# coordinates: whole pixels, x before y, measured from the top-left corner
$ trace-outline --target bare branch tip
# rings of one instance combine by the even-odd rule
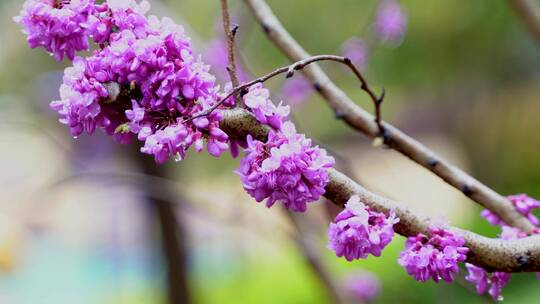
[[[382,87],[381,93],[377,100],[377,103],[380,104],[383,102],[386,94],[386,91],[384,87]]]

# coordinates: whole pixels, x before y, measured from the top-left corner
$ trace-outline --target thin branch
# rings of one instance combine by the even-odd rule
[[[496,214],[507,224],[528,232],[532,231],[534,227],[529,221],[515,210],[508,199],[488,187],[442,158],[416,140],[410,137],[390,124],[380,121],[380,127],[373,116],[354,103],[346,94],[335,85],[318,65],[314,64],[304,69],[304,74],[313,84],[315,88],[323,97],[334,111],[337,117],[342,119],[353,128],[373,138],[380,137],[381,125],[384,129],[384,138],[386,144],[432,172],[473,200]],[[269,38],[291,61],[298,61],[311,56],[299,45],[280,23],[264,0],[244,0],[247,4]]]
[[[540,7],[537,1],[527,0],[508,0],[510,4],[522,21],[526,26],[536,42],[540,45]]]
[[[379,97],[375,94],[357,67],[353,64],[349,58],[335,55],[317,55],[295,62],[291,64],[277,69],[267,74],[248,82],[239,85],[235,87],[215,104],[213,106],[202,112],[184,120],[183,123],[194,119],[206,116],[210,114],[219,107],[229,98],[233,95],[238,94],[242,95],[248,88],[258,83],[263,83],[272,78],[285,73],[287,79],[293,76],[295,71],[301,70],[309,65],[319,61],[332,61],[340,63],[348,67],[361,83],[361,89],[365,91],[371,98],[375,106],[378,118],[377,123],[380,124],[380,106],[385,96],[384,89]],[[382,125],[380,130],[383,130]]]
[[[463,236],[466,241],[466,246],[471,250],[468,254],[467,261],[490,271],[517,272],[540,272],[540,234],[513,241],[489,238],[468,231],[453,227],[448,228],[454,232]],[[334,169],[329,169],[330,181],[326,187],[325,197],[335,204],[342,207],[352,195],[358,195],[362,202],[379,212],[390,213],[392,210],[401,221],[394,227],[396,232],[404,236],[413,236],[419,233],[429,234],[429,226],[431,222],[429,218],[420,216],[408,209],[404,203],[399,203],[370,192],[342,173]],[[244,139],[248,133],[260,140],[265,140],[269,130],[258,122],[253,115],[246,110],[238,108],[236,109],[223,111],[224,118],[221,124],[221,128],[234,139]]]
[[[223,26],[226,37],[227,43],[228,64],[227,68],[233,87],[239,86],[239,81],[238,76],[236,71],[236,67],[234,49],[235,48],[234,43],[235,38],[238,28],[238,24],[231,28],[230,17],[228,7],[228,0],[221,0]],[[235,93],[235,98],[236,104],[239,104],[240,99],[239,94]]]

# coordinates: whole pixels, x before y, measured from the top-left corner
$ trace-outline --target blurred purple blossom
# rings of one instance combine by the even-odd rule
[[[353,37],[348,40],[342,45],[341,49],[342,55],[350,59],[358,68],[362,70],[366,67],[369,53],[368,45],[361,38]]]
[[[408,20],[406,13],[396,0],[381,0],[379,6],[378,6],[374,23],[376,33],[383,42],[398,43],[402,41],[406,33]]]
[[[371,302],[375,300],[379,294],[381,289],[380,282],[377,276],[370,272],[362,271],[350,274],[346,279],[344,286],[345,286],[345,291],[353,298],[358,300],[362,302]]]
[[[214,38],[208,43],[206,51],[204,56],[206,61],[210,65],[213,73],[219,81],[224,82],[229,81],[229,76],[227,70],[228,61],[227,48],[227,44],[224,38]],[[236,71],[240,82],[245,82],[249,79],[248,75],[238,61],[236,63]]]
[[[305,77],[298,75],[298,76],[287,80],[284,84],[281,90],[281,96],[290,104],[300,104],[308,99],[312,92],[312,85]]]

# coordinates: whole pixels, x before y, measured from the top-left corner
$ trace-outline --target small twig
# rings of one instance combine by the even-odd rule
[[[236,71],[236,67],[234,49],[234,42],[239,26],[235,24],[233,27],[231,27],[229,11],[228,10],[228,0],[221,0],[222,14],[223,26],[226,37],[227,43],[228,63],[227,70],[229,74],[233,87],[238,87],[239,83],[238,76]],[[236,104],[239,104],[240,100],[239,94],[235,93],[235,98]]]
[[[377,124],[379,131],[379,135],[383,140],[384,143],[386,141],[385,130],[384,126],[382,123],[382,112],[381,114],[382,108],[382,104],[384,100],[386,92],[384,88],[382,88],[382,91],[380,96],[374,101],[375,105],[375,123]]]
[[[300,70],[313,63],[320,61],[334,61],[346,65],[351,70],[361,83],[361,89],[365,91],[371,98],[379,114],[379,124],[380,122],[380,103],[382,103],[384,96],[384,92],[378,97],[373,91],[357,67],[346,57],[331,55],[316,55],[296,62],[290,65],[279,68],[267,74],[253,80],[234,87],[231,91],[211,107],[202,112],[184,120],[183,122],[191,121],[191,120],[202,117],[207,116],[220,106],[229,98],[233,95],[240,93],[241,96],[245,90],[258,83],[262,83],[281,74],[286,73],[286,78],[292,77],[296,71]]]

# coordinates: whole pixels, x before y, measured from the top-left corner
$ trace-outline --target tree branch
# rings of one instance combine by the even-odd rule
[[[462,235],[466,241],[466,245],[470,250],[467,261],[490,271],[517,272],[540,272],[540,235],[530,236],[522,239],[511,241],[489,238],[459,228],[449,227],[451,231]],[[358,195],[362,202],[374,210],[388,214],[391,210],[400,218],[400,222],[394,226],[396,232],[404,236],[413,236],[419,233],[429,234],[430,219],[416,215],[402,203],[398,203],[370,192],[342,173],[334,169],[329,169],[330,181],[326,188],[325,197],[335,204],[342,207],[352,195]],[[224,118],[221,124],[221,128],[234,139],[244,139],[248,133],[260,140],[266,140],[269,129],[257,122],[254,116],[246,110],[239,108],[235,109],[222,111]]]
[[[536,42],[540,45],[540,8],[537,2],[529,0],[508,0],[510,5],[526,26]]]
[[[267,74],[248,82],[239,85],[233,88],[215,104],[206,110],[191,117],[185,119],[183,122],[187,122],[200,117],[207,116],[223,104],[230,97],[237,94],[243,95],[248,88],[258,83],[263,83],[272,78],[284,73],[286,73],[286,78],[289,78],[293,76],[295,71],[304,69],[306,66],[319,61],[333,61],[343,64],[349,68],[361,83],[361,89],[367,93],[373,101],[377,114],[375,121],[380,126],[380,105],[385,97],[384,89],[380,96],[377,96],[370,87],[357,67],[353,64],[349,58],[335,55],[316,55],[293,63],[289,65],[279,68]],[[110,95],[119,90],[114,84],[108,83],[107,85],[107,89],[110,93]],[[119,93],[111,99],[115,100]],[[379,130],[383,130],[382,125]]]
[[[236,71],[236,67],[234,51],[235,46],[234,45],[235,36],[238,29],[238,25],[231,27],[230,21],[230,17],[228,9],[228,0],[221,0],[223,26],[226,37],[227,43],[228,64],[227,68],[233,87],[237,87],[239,84],[238,76]],[[235,94],[235,100],[238,105],[240,103],[239,94]]]
[[[515,210],[508,199],[488,187],[442,158],[425,146],[388,123],[380,122],[380,126],[384,127],[384,139],[386,144],[434,173],[451,185],[484,207],[494,212],[507,224],[528,232],[532,231],[534,227],[529,221]],[[302,70],[306,77],[313,83],[315,88],[323,97],[334,111],[337,117],[342,119],[353,128],[373,138],[380,136],[381,130],[373,116],[358,106],[341,90],[335,85],[318,65],[314,64]],[[280,23],[264,0],[244,0],[247,4],[269,38],[292,62],[311,57],[293,38]]]

